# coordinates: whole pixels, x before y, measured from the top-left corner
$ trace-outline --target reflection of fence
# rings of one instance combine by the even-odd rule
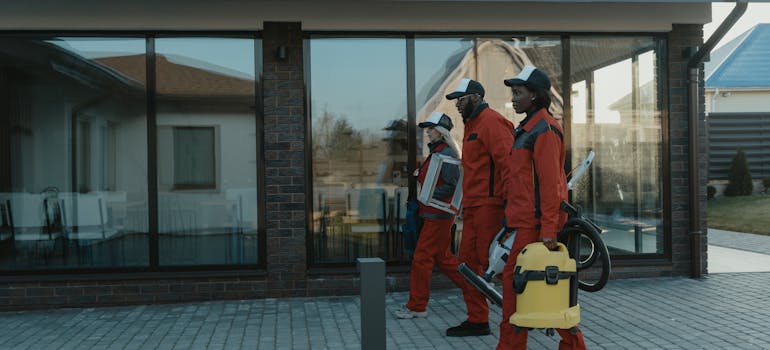
[[[161,265],[217,264],[243,263],[247,256],[255,256],[247,251],[246,235],[255,236],[257,211],[256,202],[256,188],[226,189],[224,195],[216,193],[161,193],[158,197],[158,222],[161,256]],[[257,240],[249,240],[250,244]]]
[[[404,221],[408,187],[398,187],[394,189],[379,188],[344,189],[344,186],[322,186],[314,187],[313,235],[314,239],[314,257],[316,261],[324,263],[345,263],[354,262],[357,257],[380,257],[389,261],[407,261],[408,257],[404,251],[401,227]]]
[[[101,191],[83,193],[50,191],[43,193],[0,193],[0,269],[38,269],[53,266],[60,268],[75,266],[146,266],[149,260],[149,229],[147,201],[142,198],[130,203],[125,192]],[[210,265],[256,263],[258,240],[256,226],[256,188],[232,190],[229,198],[226,193],[158,193],[158,224],[161,265],[204,264]]]
[[[105,266],[116,265],[121,256],[125,231],[114,223],[116,216],[121,218],[121,226],[125,221],[125,211],[115,209],[119,207],[125,207],[125,193],[100,191],[86,193],[60,192],[51,186],[41,193],[0,193],[0,211],[2,217],[0,231],[0,238],[9,244],[13,251],[2,257],[2,265],[13,264],[20,267],[39,268],[46,266],[64,267],[74,265]],[[148,255],[145,253],[134,256]]]

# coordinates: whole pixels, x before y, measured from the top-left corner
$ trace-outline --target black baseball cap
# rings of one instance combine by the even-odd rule
[[[478,82],[474,80],[467,78],[463,78],[458,84],[454,92],[446,95],[446,99],[450,100],[458,98],[466,95],[473,94],[477,94],[483,97],[485,93],[483,86]]]
[[[523,85],[531,89],[531,90],[546,91],[550,90],[551,86],[550,80],[547,75],[537,68],[530,65],[526,65],[517,76],[511,79],[504,80],[505,86]]]

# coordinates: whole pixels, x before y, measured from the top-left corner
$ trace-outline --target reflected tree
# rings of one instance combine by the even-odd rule
[[[313,129],[313,153],[314,158],[329,159],[334,159],[338,160],[347,158],[351,150],[360,149],[363,142],[363,137],[361,133],[353,128],[344,116],[340,117],[336,116],[327,110],[324,110],[322,117],[318,119],[318,123]]]

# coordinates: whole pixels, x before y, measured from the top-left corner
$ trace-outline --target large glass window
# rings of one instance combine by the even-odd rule
[[[22,38],[0,37],[0,218],[0,270],[22,270],[90,267],[118,267],[147,266],[149,262],[147,223],[147,157],[145,83],[145,40],[141,38],[70,38],[56,37]]]
[[[257,264],[257,151],[255,98],[257,64],[254,39],[240,38],[159,38],[155,40],[157,83],[157,124],[159,259],[161,265],[194,265]]]
[[[401,238],[396,227],[403,206],[393,204],[405,201],[408,186],[407,149],[406,40],[402,38],[313,38],[308,41],[310,65],[309,103],[312,133],[313,223],[313,257],[315,262],[330,263],[354,262],[356,257],[377,256],[392,260],[403,256],[403,248],[399,244]]]
[[[146,39],[144,35],[136,38],[48,37],[0,37],[0,271],[127,267],[150,267],[151,256],[158,254],[160,266],[257,264],[257,159],[256,72],[261,72],[261,42],[252,38],[172,38]],[[156,114],[157,149],[148,150],[148,106]],[[157,153],[157,192],[148,186],[148,160],[148,151]],[[148,77],[146,47],[155,46],[155,76]],[[147,80],[154,81],[155,104],[147,104]],[[158,213],[149,213],[149,196],[157,194]],[[158,230],[159,250],[150,252],[152,232]],[[152,216],[158,216],[157,227],[149,226]]]
[[[379,256],[391,261],[405,260],[400,232],[405,214],[405,201],[408,194],[408,179],[413,169],[408,169],[408,129],[417,127],[407,121],[407,60],[414,59],[415,108],[417,122],[422,121],[434,111],[444,112],[453,118],[455,127],[451,133],[459,145],[463,137],[463,124],[452,101],[447,101],[443,96],[465,77],[480,81],[487,89],[486,102],[513,121],[521,120],[524,116],[516,116],[510,105],[510,91],[502,82],[504,77],[513,77],[529,62],[536,62],[557,81],[561,78],[561,45],[559,37],[509,37],[505,38],[445,37],[422,37],[414,39],[414,57],[406,57],[406,39],[382,38],[313,38],[308,41],[313,164],[313,263],[348,263],[361,256]],[[428,155],[424,134],[417,129],[415,145],[418,167]],[[562,114],[561,86],[554,83],[554,112],[560,119]],[[462,218],[458,217],[455,238],[458,243],[462,233]]]
[[[380,256],[392,261],[400,259],[400,221],[403,217],[403,197],[407,196],[407,156],[413,146],[417,165],[421,164],[428,154],[425,137],[405,116],[404,84],[414,79],[414,116],[419,123],[436,110],[445,113],[455,120],[452,136],[459,142],[463,139],[463,125],[453,103],[443,97],[464,77],[481,81],[487,91],[485,99],[491,106],[517,125],[525,116],[514,113],[510,103],[510,90],[503,85],[502,79],[515,76],[526,64],[533,64],[546,72],[552,80],[552,103],[550,110],[559,121],[564,119],[563,67],[569,66],[571,113],[570,125],[564,125],[573,164],[578,164],[592,150],[597,154],[590,172],[575,187],[572,199],[606,230],[605,238],[613,254],[662,254],[664,250],[664,230],[662,222],[662,127],[658,62],[662,40],[650,37],[570,37],[570,62],[562,62],[562,39],[558,36],[511,36],[503,37],[419,37],[414,38],[414,56],[404,58],[403,39],[346,39],[312,38],[308,44],[313,163],[313,263],[350,262],[357,256]],[[414,63],[414,77],[406,77],[404,61]],[[456,243],[462,238],[462,216],[457,219]],[[407,130],[416,129],[416,140],[408,143]]]
[[[572,117],[571,129],[572,163],[576,164],[586,156],[589,150],[595,150],[596,157],[588,175],[575,187],[574,200],[585,208],[585,212],[607,230],[604,238],[612,255],[664,253],[664,230],[662,222],[662,129],[661,108],[658,96],[659,88],[658,66],[660,41],[650,37],[572,37],[570,53]]]

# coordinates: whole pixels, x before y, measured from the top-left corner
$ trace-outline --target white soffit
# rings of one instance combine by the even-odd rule
[[[16,1],[0,0],[0,30],[261,30],[264,21],[284,21],[301,22],[303,30],[318,31],[494,31],[595,32],[665,32],[670,30],[672,24],[703,24],[711,21],[711,6],[709,2],[684,0],[675,2],[659,1],[634,2],[620,1],[506,1],[502,0],[482,1],[347,0],[285,1],[237,0],[165,0],[86,1],[34,0]]]

